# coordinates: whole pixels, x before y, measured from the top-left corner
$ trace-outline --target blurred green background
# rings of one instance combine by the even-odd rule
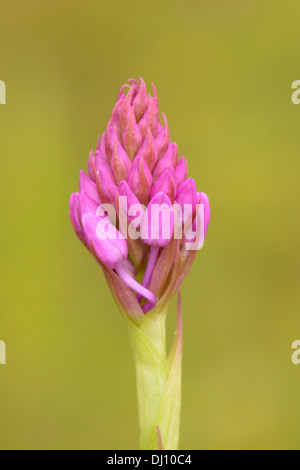
[[[183,399],[181,449],[299,448],[300,401],[300,366],[291,365],[292,342],[300,337],[299,253],[300,245],[299,201],[300,153],[300,107],[291,103],[291,83],[299,77],[299,1],[184,0],[120,1],[1,1],[0,78],[7,83],[7,104],[0,107],[0,172],[1,254],[0,337],[7,345],[7,366],[0,366],[0,445],[1,449],[58,448],[134,449],[138,447],[138,425],[134,369],[126,327],[95,261],[76,238],[68,218],[69,195],[78,188],[79,169],[85,169],[91,147],[95,147],[98,134],[104,131],[121,85],[129,78],[143,76],[149,88],[152,80],[157,86],[160,108],[168,117],[172,137],[189,161],[189,173],[195,178],[199,189],[210,195],[212,217],[207,240],[183,286],[184,339]],[[173,300],[169,317],[170,339],[175,329],[175,304]]]

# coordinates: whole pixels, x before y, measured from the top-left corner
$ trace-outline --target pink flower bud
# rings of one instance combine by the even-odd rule
[[[167,120],[164,114],[162,113],[164,121],[164,125],[159,132],[155,140],[156,145],[158,153],[158,159],[159,159],[164,155],[167,150],[170,143],[170,136],[168,124]]]
[[[104,224],[100,217],[97,216],[90,213],[85,213],[82,219],[82,223],[85,236],[91,250],[95,255],[103,264],[111,269],[115,269],[117,267],[127,258],[128,252],[126,240],[124,238],[116,228],[106,220]]]
[[[111,163],[111,167],[116,181],[118,185],[122,180],[126,180],[131,166],[131,161],[120,143],[116,137],[114,144],[112,158]]]
[[[131,109],[130,117],[125,128],[124,132],[122,136],[122,143],[125,150],[131,161],[132,161],[137,154],[138,151],[142,142],[142,136],[138,125],[137,125],[133,106]]]
[[[156,135],[157,124],[157,120],[155,119],[155,115],[154,104],[150,95],[149,94],[148,108],[146,112],[138,124],[142,135],[144,139],[146,138],[148,131],[148,129],[150,129],[152,134]]]
[[[106,131],[105,134],[105,150],[107,157],[107,158],[110,163],[112,156],[114,142],[117,137],[117,136],[114,130],[111,126],[108,126]]]
[[[176,196],[176,202],[182,206],[183,209],[184,204],[188,204],[192,206],[194,210],[196,206],[197,199],[197,195],[196,184],[193,178],[189,178],[178,188]]]
[[[156,163],[158,158],[158,154],[154,138],[153,137],[150,128],[148,128],[148,132],[147,136],[142,145],[138,153],[138,156],[143,158],[145,161],[150,171],[152,172]]]
[[[175,179],[175,172],[173,168],[174,167],[167,167],[163,172],[156,182],[153,186],[150,193],[150,198],[153,198],[157,193],[162,192],[166,194],[169,198],[172,203],[173,203],[175,198],[177,187]]]
[[[106,153],[106,145],[105,143],[106,139],[105,135],[107,134],[103,133],[100,141],[100,135],[98,141],[97,146],[97,150],[99,150],[101,154],[101,156],[107,160],[108,162],[108,159]]]
[[[115,183],[115,179],[110,165],[108,161],[106,156],[104,156],[101,152],[97,150],[95,153],[95,168],[96,172],[95,175],[97,175],[97,171],[101,172],[101,171],[105,173],[106,177],[112,181],[114,183]]]
[[[109,203],[114,205],[117,191],[117,187],[106,174],[105,171],[98,171],[96,175],[96,179],[98,191],[100,195],[102,203]]]
[[[97,185],[87,176],[85,172],[81,170],[80,173],[80,178],[79,183],[80,193],[83,189],[84,190],[86,194],[98,203],[100,204],[100,198],[97,189]]]
[[[136,157],[133,162],[130,169],[127,180],[129,185],[133,192],[141,203],[147,205],[149,200],[150,191],[152,184],[152,177],[151,173],[148,168],[146,162],[140,157]]]
[[[140,78],[139,83],[140,83],[139,90],[133,101],[134,110],[135,110],[136,121],[139,122],[146,111],[148,107],[148,100],[145,82],[142,78]]]
[[[129,215],[130,210],[133,206],[138,209],[139,208],[141,214],[145,213],[144,212],[144,209],[138,199],[132,191],[126,181],[122,181],[119,185],[118,194],[121,197],[126,197],[127,199],[126,210],[126,214],[128,218],[129,221],[131,221],[135,218],[135,214]],[[122,206],[123,210],[126,208]]]
[[[82,190],[79,197],[80,213],[81,220],[85,213],[91,213],[95,215],[99,206],[99,203],[97,202],[89,196],[87,194],[84,190]]]
[[[186,161],[183,155],[179,160],[177,164],[175,172],[175,176],[176,182],[178,187],[187,179],[188,171],[187,159]]]
[[[121,136],[120,127],[120,120],[116,112],[117,110],[118,104],[116,104],[112,112],[111,117],[108,123],[108,126],[106,127],[111,127],[114,131],[118,138],[122,137]]]
[[[178,154],[178,148],[176,143],[171,143],[168,148],[167,152],[164,155],[158,162],[155,167],[153,173],[153,182],[155,183],[158,179],[165,169],[165,168],[170,166],[174,168],[175,169],[177,164]]]
[[[129,122],[132,111],[132,101],[136,86],[134,83],[130,88],[126,96],[126,98],[123,94],[119,96],[124,97],[124,98],[119,99],[118,106],[118,110],[120,122],[120,128],[121,136]]]

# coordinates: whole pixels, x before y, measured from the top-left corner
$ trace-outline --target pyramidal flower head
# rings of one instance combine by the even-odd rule
[[[132,316],[141,316],[153,309],[161,310],[178,290],[194,259],[197,250],[203,245],[197,238],[198,231],[205,238],[210,219],[209,200],[205,193],[197,191],[195,179],[188,176],[187,160],[178,154],[177,144],[171,140],[168,122],[165,115],[160,116],[156,90],[153,84],[153,94],[148,94],[145,83],[141,77],[139,81],[129,80],[130,85],[122,85],[105,132],[99,136],[96,151],[89,152],[88,173],[80,171],[79,192],[72,194],[70,201],[70,218],[76,234],[100,264],[113,294],[125,312]],[[186,241],[196,240],[194,244]]]

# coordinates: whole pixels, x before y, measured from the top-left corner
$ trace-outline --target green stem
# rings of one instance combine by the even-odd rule
[[[166,310],[161,312],[155,310],[148,313],[142,318],[134,322],[131,317],[127,318],[136,369],[140,430],[140,443],[142,449],[157,450],[160,444],[158,438],[157,427],[159,427],[162,442],[165,449],[174,450],[178,449],[180,417],[181,385],[181,335],[178,333],[168,360],[166,356],[166,342],[165,337],[166,327]]]

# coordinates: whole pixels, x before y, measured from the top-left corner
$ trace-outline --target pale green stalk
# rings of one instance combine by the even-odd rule
[[[135,321],[130,317],[126,316],[130,334],[136,369],[140,431],[140,444],[142,449],[153,450],[161,448],[159,433],[165,450],[178,450],[179,438],[180,415],[181,401],[181,374],[182,352],[181,317],[180,300],[179,301],[177,334],[171,351],[167,359],[166,352],[166,310],[160,312],[156,310],[148,313],[140,319]]]

